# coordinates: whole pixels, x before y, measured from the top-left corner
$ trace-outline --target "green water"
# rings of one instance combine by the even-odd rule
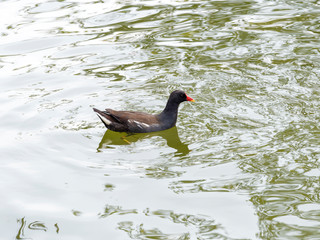
[[[320,162],[319,112],[320,98],[320,2],[314,1],[259,0],[255,1],[182,1],[178,0],[158,1],[51,1],[12,0],[0,2],[0,101],[1,105],[0,120],[1,137],[0,154],[0,239],[120,239],[320,239]],[[123,134],[107,131],[91,108],[142,111],[156,113],[162,110],[171,90],[182,89],[197,102],[181,104],[177,127],[163,132],[132,135],[123,142]]]

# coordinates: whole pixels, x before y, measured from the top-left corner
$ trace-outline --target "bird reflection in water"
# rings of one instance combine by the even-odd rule
[[[130,134],[122,132],[116,132],[108,130],[105,133],[103,137],[98,146],[97,150],[100,151],[107,148],[112,145],[128,145],[134,142],[136,142],[145,138],[147,138],[155,136],[160,136],[166,140],[168,146],[177,150],[175,154],[182,156],[183,156],[187,155],[190,151],[187,144],[181,142],[180,138],[179,137],[178,132],[176,127],[172,127],[172,128],[162,131],[149,133],[138,133]]]

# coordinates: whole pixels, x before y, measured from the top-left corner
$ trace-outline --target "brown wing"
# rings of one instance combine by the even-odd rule
[[[152,124],[156,124],[159,122],[157,117],[156,116],[151,114],[141,112],[129,111],[117,111],[110,109],[106,109],[107,112],[114,118],[121,123],[126,123],[129,121],[127,120],[135,121],[151,125]]]

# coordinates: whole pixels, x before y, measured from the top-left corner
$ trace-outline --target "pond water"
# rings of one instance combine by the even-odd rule
[[[191,239],[315,239],[320,237],[320,136],[319,124],[320,86],[320,1],[258,0],[241,1],[237,0],[206,1],[158,0],[93,1],[5,0],[0,2],[1,25],[0,52],[0,99],[1,104],[0,121],[1,135],[0,198],[0,239]],[[156,113],[162,110],[171,91],[180,88],[197,101],[181,103],[177,127],[165,131],[149,134],[138,134],[127,137],[128,141],[121,139],[125,134],[107,131],[91,107],[141,111]]]

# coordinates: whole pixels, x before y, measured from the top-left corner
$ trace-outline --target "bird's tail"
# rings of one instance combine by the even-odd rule
[[[109,126],[112,122],[110,118],[112,118],[106,113],[108,112],[101,111],[95,108],[93,108],[94,112],[96,112],[101,121],[102,121],[107,128],[109,128]]]

